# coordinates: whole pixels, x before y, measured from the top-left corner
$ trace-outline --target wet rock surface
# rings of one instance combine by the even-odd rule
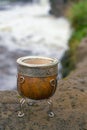
[[[18,92],[16,91],[4,91],[0,92],[0,130],[44,130],[87,130],[87,57],[85,57],[82,62],[80,61],[77,65],[77,69],[72,72],[71,72],[69,76],[62,80],[59,80],[58,85],[56,92],[52,98],[54,106],[53,109],[55,113],[55,117],[53,118],[49,118],[47,114],[48,108],[47,101],[40,101],[36,102],[33,106],[29,106],[26,104],[24,104],[24,109],[25,115],[23,118],[19,118],[17,115],[20,108],[19,105],[19,99]]]

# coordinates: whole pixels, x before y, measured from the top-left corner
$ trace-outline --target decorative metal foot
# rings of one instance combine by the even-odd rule
[[[52,100],[48,100],[49,109],[48,114],[49,117],[53,118],[54,117],[53,106]]]
[[[18,113],[18,117],[23,117],[24,115],[23,104],[25,103],[25,99],[23,97],[20,101],[20,111]]]

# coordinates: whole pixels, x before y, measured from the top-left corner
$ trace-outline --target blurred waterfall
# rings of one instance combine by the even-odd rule
[[[49,0],[33,0],[33,3],[41,4],[39,5],[45,6],[49,4]]]
[[[31,55],[37,55],[41,56],[54,57],[58,59],[61,59],[66,49],[68,49],[68,40],[70,36],[71,31],[69,22],[64,18],[56,18],[49,14],[49,4],[48,0],[40,0],[40,2],[39,4],[39,0],[35,0],[33,1],[37,3],[32,4],[26,3],[28,4],[25,4],[15,3],[15,6],[11,5],[11,8],[6,9],[5,10],[3,5],[3,10],[0,11],[0,90],[7,90],[16,89],[16,74],[17,72],[16,59],[22,56]],[[60,70],[61,66],[59,64],[59,75],[61,78],[61,74]]]

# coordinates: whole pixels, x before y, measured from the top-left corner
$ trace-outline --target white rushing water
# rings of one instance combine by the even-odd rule
[[[68,47],[67,43],[71,33],[70,25],[68,21],[64,18],[56,18],[48,13],[50,9],[49,2],[48,4],[47,0],[34,0],[34,4],[16,5],[7,10],[4,10],[0,11],[0,46],[5,46],[9,52],[16,52],[20,50],[23,51],[27,51],[27,55],[29,50],[29,56],[30,55],[39,55],[44,56],[55,57],[59,59],[61,59],[61,58],[65,51]],[[0,86],[5,86],[0,88],[2,90],[9,89],[13,89],[16,85],[16,66],[12,64],[15,62],[10,61],[9,57],[8,56],[9,62],[10,63],[4,63],[11,68],[13,69],[9,70],[13,74],[5,74],[0,73],[0,78],[2,79],[0,82]],[[6,57],[1,55],[0,58],[3,59]],[[8,84],[7,86],[7,81],[9,81]],[[3,63],[1,67],[2,70]],[[33,53],[30,54],[30,51],[31,52]]]

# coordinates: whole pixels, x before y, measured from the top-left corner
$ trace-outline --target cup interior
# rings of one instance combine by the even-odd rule
[[[29,58],[31,59],[26,59],[21,62],[23,62],[27,64],[29,64],[40,65],[45,64],[49,64],[53,62],[54,61],[50,59],[46,59],[36,58]]]

